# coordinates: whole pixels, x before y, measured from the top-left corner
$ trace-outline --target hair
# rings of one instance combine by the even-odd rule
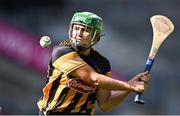
[[[65,39],[67,40],[63,40],[59,42],[59,46],[70,46],[71,45],[70,40],[71,39]]]

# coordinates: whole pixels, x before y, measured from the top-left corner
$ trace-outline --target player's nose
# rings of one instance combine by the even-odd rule
[[[83,30],[81,29],[80,28],[77,32],[78,36],[81,37],[83,36]]]

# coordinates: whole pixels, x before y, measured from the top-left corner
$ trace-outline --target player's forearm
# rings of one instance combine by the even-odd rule
[[[115,91],[115,93],[114,93],[105,101],[101,103],[101,110],[105,112],[107,112],[111,110],[115,107],[121,103],[125,100],[126,97],[127,99],[127,95],[128,96],[130,92],[126,91]]]
[[[116,80],[108,77],[104,75],[98,73],[93,70],[90,66],[86,65],[82,67],[72,72],[71,71],[71,75],[80,79],[87,83],[92,84],[90,85],[97,86],[99,88],[105,89],[108,90],[114,90],[131,91],[136,91],[136,88],[133,86],[132,86],[126,82]]]
[[[135,91],[134,87],[129,84],[126,82],[116,80],[108,77],[104,75],[99,74],[97,75],[96,73],[96,77],[95,82],[93,82],[94,84],[100,88],[110,90],[117,90],[128,91],[132,92],[130,91]]]

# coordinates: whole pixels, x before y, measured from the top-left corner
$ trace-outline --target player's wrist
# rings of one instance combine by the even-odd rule
[[[129,92],[135,92],[136,91],[135,87],[130,84],[129,85]]]

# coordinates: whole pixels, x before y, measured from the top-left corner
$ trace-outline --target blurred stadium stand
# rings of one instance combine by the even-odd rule
[[[16,29],[13,31],[5,31],[5,28],[0,28],[0,46],[1,44],[0,54],[0,114],[14,114],[18,115],[23,114],[38,114],[36,103],[41,94],[42,88],[46,80],[46,74],[44,73],[46,69],[46,64],[41,65],[42,59],[44,54],[47,54],[45,60],[46,62],[50,54],[51,48],[47,49],[41,49],[38,42],[41,36],[48,35],[52,38],[53,45],[59,41],[68,38],[68,29],[70,20],[75,11],[90,11],[99,14],[104,20],[104,31],[105,35],[95,47],[110,60],[114,74],[116,79],[128,80],[136,74],[142,71],[151,45],[152,35],[152,29],[149,19],[152,15],[159,14],[165,15],[171,18],[175,25],[175,30],[173,33],[160,49],[151,73],[152,77],[147,91],[144,96],[146,103],[143,107],[133,103],[134,98],[134,94],[130,95],[127,100],[109,113],[103,113],[97,107],[96,114],[129,114],[127,115],[150,114],[152,115],[157,114],[180,114],[179,108],[180,104],[179,98],[180,94],[179,88],[180,76],[179,70],[180,68],[180,57],[179,53],[180,45],[179,32],[180,23],[178,22],[180,19],[179,12],[180,0],[140,0],[136,1],[130,0],[91,0],[87,1],[81,0],[18,0],[0,0],[0,24],[7,24],[10,29]],[[27,51],[25,57],[23,54],[19,55],[24,59],[17,59],[15,53],[11,53],[14,51],[18,53],[20,49],[25,50],[29,44],[23,43],[21,38],[25,42],[32,43],[34,52]],[[25,62],[25,59],[38,60],[38,67],[29,63]],[[37,55],[33,55],[38,51],[43,53]],[[17,33],[23,34],[17,37]],[[13,45],[17,42],[18,47]],[[120,74],[120,78],[116,77]],[[18,43],[19,39],[21,42]],[[6,45],[3,49],[2,47]]]

